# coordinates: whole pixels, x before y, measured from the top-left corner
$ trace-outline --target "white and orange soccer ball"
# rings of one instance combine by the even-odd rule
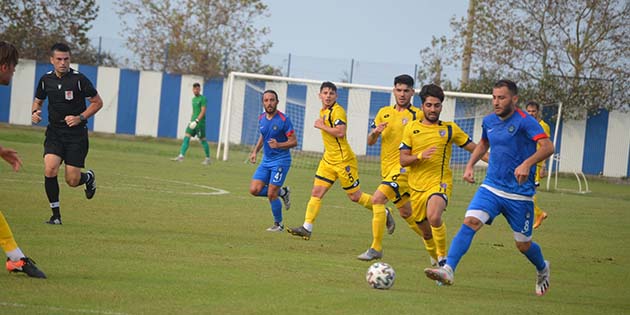
[[[369,267],[366,274],[366,279],[368,283],[372,288],[384,290],[392,287],[394,283],[396,275],[394,270],[389,264],[382,262],[376,262]]]

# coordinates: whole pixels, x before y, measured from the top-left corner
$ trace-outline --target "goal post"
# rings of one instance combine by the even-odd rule
[[[298,145],[291,150],[293,157],[292,167],[316,168],[324,149],[320,131],[313,127],[322,105],[318,95],[322,81],[277,76],[232,72],[228,77],[223,99],[225,105],[221,115],[221,124],[216,154],[218,160],[239,159],[246,162],[253,146],[259,137],[258,116],[264,112],[261,99],[263,91],[273,88],[278,94],[279,100],[278,109],[283,112],[292,120],[298,139]],[[380,174],[380,139],[372,146],[367,145],[367,136],[370,131],[370,125],[381,107],[395,104],[395,98],[392,92],[394,86],[377,86],[335,82],[338,88],[338,103],[347,111],[348,127],[346,136],[359,161],[361,174]],[[481,123],[484,116],[491,112],[491,95],[445,91],[444,104],[440,119],[444,121],[454,121],[478,143],[481,136]],[[469,156],[468,152],[455,145],[451,160],[455,181],[461,181],[461,175]],[[419,96],[415,93],[412,103],[419,107],[421,103]],[[479,162],[480,168],[485,175],[485,163]]]

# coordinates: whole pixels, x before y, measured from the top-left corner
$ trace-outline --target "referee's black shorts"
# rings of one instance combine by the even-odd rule
[[[44,144],[44,155],[49,154],[53,154],[59,156],[66,165],[82,168],[85,166],[85,159],[89,150],[88,131],[87,126],[83,126],[72,128],[63,128],[53,127],[49,125],[46,131],[46,136]]]

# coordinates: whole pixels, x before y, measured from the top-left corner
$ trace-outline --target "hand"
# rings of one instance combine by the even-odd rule
[[[191,129],[195,129],[197,127],[198,123],[198,121],[196,120],[192,121],[191,121],[188,126]]]
[[[527,180],[529,176],[530,167],[526,166],[528,165],[521,164],[515,169],[514,174],[517,181],[519,185],[525,183]]]
[[[475,183],[474,174],[474,170],[471,166],[469,169],[468,165],[465,169],[463,176],[463,178],[466,182],[471,183]]]
[[[1,148],[0,146],[0,157],[1,157],[12,166],[13,170],[16,172],[21,168],[22,162],[17,153],[15,150],[8,148]]]
[[[257,153],[255,152],[251,152],[249,157],[249,161],[251,164],[255,164],[256,162],[257,157]]]
[[[36,111],[32,113],[32,123],[37,124],[42,121],[41,114],[41,110],[36,110]]]
[[[318,118],[314,123],[314,127],[318,129],[322,129],[325,125],[323,118]]]
[[[73,127],[79,125],[81,122],[80,116],[68,115],[69,116],[65,116],[64,120],[69,127]]]
[[[437,150],[437,146],[433,146],[419,154],[418,157],[419,160],[423,160],[431,158],[431,157],[435,152]]]
[[[380,123],[374,130],[374,132],[376,135],[380,135],[387,126],[388,124],[388,122],[382,122],[384,123]]]
[[[279,148],[279,143],[275,140],[277,139],[271,138],[268,142],[269,147],[274,149]]]

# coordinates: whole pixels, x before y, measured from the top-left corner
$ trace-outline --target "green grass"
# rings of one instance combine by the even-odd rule
[[[428,259],[419,238],[397,216],[398,230],[384,240],[384,260],[395,268],[397,275],[395,286],[389,291],[372,290],[365,282],[365,272],[370,264],[355,259],[371,242],[371,215],[367,210],[350,202],[337,185],[327,194],[310,242],[283,233],[275,234],[264,231],[272,222],[268,201],[248,195],[249,181],[256,166],[243,163],[245,153],[235,151],[230,162],[216,162],[208,167],[201,166],[202,150],[197,143],[192,144],[185,162],[177,164],[168,160],[178,152],[179,141],[92,135],[87,165],[97,171],[98,191],[93,200],[86,200],[82,188],[68,188],[60,175],[63,226],[49,226],[42,223],[50,214],[43,186],[42,129],[0,126],[0,144],[17,149],[24,161],[23,171],[12,173],[6,163],[0,165],[0,208],[6,217],[20,246],[49,275],[47,280],[32,279],[16,274],[0,274],[0,314],[250,314],[294,313],[305,314],[400,314],[423,313],[446,314],[627,314],[630,309],[629,293],[630,186],[590,180],[592,193],[586,195],[540,192],[540,204],[551,215],[534,235],[552,265],[551,290],[541,299],[534,294],[535,270],[513,246],[512,234],[503,218],[478,233],[470,250],[459,266],[454,287],[438,287],[422,275]],[[286,182],[293,188],[293,208],[285,214],[285,224],[293,226],[303,223],[305,205],[310,193],[314,169],[293,168]],[[462,184],[455,187],[450,206],[445,215],[450,240],[460,226],[465,209],[476,187]],[[366,174],[361,180],[364,191],[374,191],[379,181],[378,175]],[[197,195],[189,193],[215,192],[208,186],[230,191],[223,195]]]

